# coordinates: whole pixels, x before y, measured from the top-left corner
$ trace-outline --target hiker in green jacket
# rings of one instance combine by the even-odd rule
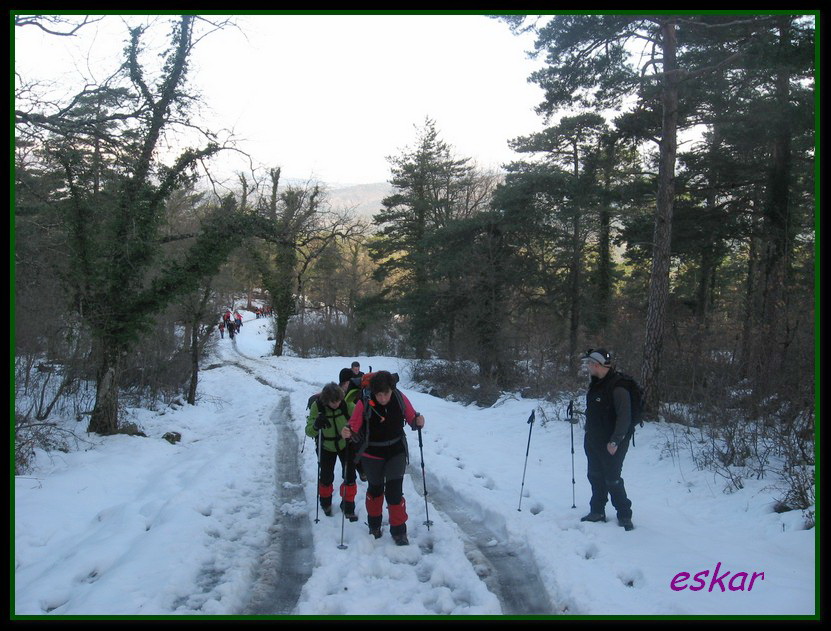
[[[305,431],[308,436],[324,441],[319,451],[320,455],[319,498],[321,508],[326,516],[331,516],[335,462],[339,459],[341,464],[343,481],[340,487],[341,509],[348,520],[356,522],[355,505],[355,497],[357,489],[355,464],[351,445],[339,435],[348,421],[354,409],[354,403],[345,402],[342,388],[337,383],[328,383],[323,389],[311,406]]]

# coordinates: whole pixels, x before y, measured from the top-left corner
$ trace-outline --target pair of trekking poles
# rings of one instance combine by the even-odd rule
[[[318,471],[317,474],[317,490],[315,523],[319,523],[320,495],[321,457],[322,459],[322,445],[324,440],[321,429],[319,432],[317,440],[318,445],[317,456]],[[341,531],[341,539],[337,549],[345,549],[348,547],[344,542],[345,516],[345,511],[341,509],[342,518]],[[351,443],[347,443],[347,458],[351,457]],[[338,440],[336,435],[335,444],[337,445]]]
[[[426,519],[423,524],[427,526],[428,532],[433,523],[429,518],[429,511],[427,499],[426,479],[425,466],[423,452],[423,444],[421,427],[418,428],[419,449],[420,453],[425,505]],[[317,486],[317,494],[315,523],[319,523],[320,493],[320,480],[321,468],[322,448],[323,438],[321,429],[318,438],[318,446],[317,461],[318,465]],[[341,538],[337,549],[347,549],[348,547],[344,542],[345,520],[345,512],[341,510],[342,515],[341,534]],[[352,458],[352,445],[350,440],[347,444],[347,458]]]
[[[572,508],[576,508],[575,495],[575,489],[574,456],[575,452],[574,447],[574,442],[573,401],[570,400],[566,411],[570,425],[571,433],[571,454],[572,476],[572,489],[573,501]],[[528,457],[530,449],[531,433],[535,417],[535,411],[532,412],[527,422],[530,425],[523,472],[522,482],[518,508],[517,510],[521,512],[521,505],[525,479]]]

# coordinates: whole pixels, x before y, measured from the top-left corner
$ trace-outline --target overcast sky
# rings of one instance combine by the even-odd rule
[[[505,23],[477,15],[259,15],[235,17],[239,28],[212,34],[200,42],[194,55],[191,80],[201,90],[208,107],[203,113],[211,129],[232,129],[241,147],[260,165],[282,167],[283,176],[342,184],[383,182],[389,179],[388,155],[396,155],[416,140],[416,128],[428,117],[435,120],[442,138],[453,146],[458,156],[473,158],[482,168],[496,167],[515,158],[506,141],[541,129],[543,119],[532,110],[542,99],[542,91],[526,79],[540,63],[526,58],[532,40],[513,36]],[[120,16],[109,16],[102,24],[85,27],[83,37],[70,39],[44,35],[35,28],[16,29],[16,68],[26,76],[88,75],[100,80],[119,58],[125,31]],[[225,160],[222,167],[229,172],[244,168],[244,163]],[[79,62],[91,50],[93,68]]]

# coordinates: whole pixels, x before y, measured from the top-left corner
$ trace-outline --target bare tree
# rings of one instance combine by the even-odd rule
[[[80,21],[74,17],[59,15],[14,15],[14,25],[17,27],[34,26],[51,35],[70,37],[76,35],[79,30],[85,26],[101,21],[103,16],[94,17],[89,15],[81,17]]]

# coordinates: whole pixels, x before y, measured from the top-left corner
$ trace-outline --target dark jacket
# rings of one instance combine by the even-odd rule
[[[358,444],[357,453],[369,457],[387,459],[399,453],[408,451],[403,429],[406,422],[412,429],[417,414],[408,398],[401,392],[396,389],[387,406],[381,406],[372,394],[369,403],[369,411],[367,421],[363,400],[357,401],[348,424],[354,435],[353,439]]]
[[[616,388],[617,374],[614,369],[610,369],[606,376],[601,379],[592,377],[586,396],[586,431],[587,439],[598,444],[605,444],[612,441],[620,444],[631,434],[631,403],[629,392],[622,386]]]

